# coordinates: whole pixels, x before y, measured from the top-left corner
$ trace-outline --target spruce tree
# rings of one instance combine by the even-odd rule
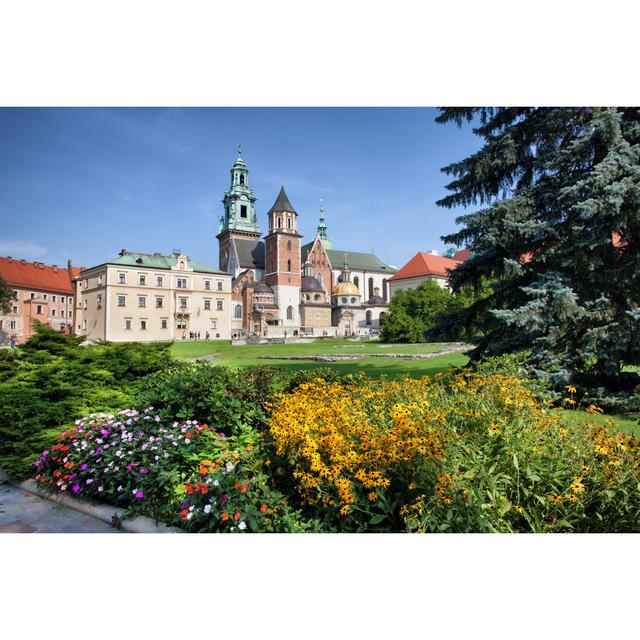
[[[482,333],[475,355],[528,350],[531,369],[560,388],[570,384],[579,387],[592,398],[623,399],[640,379],[622,368],[640,364],[640,108],[523,108],[442,108],[437,122],[473,123],[475,133],[483,139],[482,149],[465,159],[442,169],[455,179],[446,187],[451,193],[436,204],[445,207],[477,205],[478,209],[456,219],[462,228],[442,240],[472,249],[471,258],[454,271],[451,282],[455,290],[487,280],[493,282],[491,295],[476,300],[465,312],[465,320]]]

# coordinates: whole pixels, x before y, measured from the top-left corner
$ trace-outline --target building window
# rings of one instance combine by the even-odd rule
[[[15,330],[16,328],[16,322],[17,321],[13,320],[11,321],[10,322],[10,330]]]
[[[320,282],[321,286],[323,284],[322,273],[318,272],[316,278],[317,276],[317,280]]]
[[[244,185],[245,183],[245,179],[244,174],[241,173],[240,176],[240,185]],[[243,205],[243,208],[246,210],[246,206]],[[245,215],[242,217],[246,217],[246,213],[245,211]]]
[[[19,291],[15,290],[14,289],[13,294],[14,299],[18,300],[18,292]]]
[[[216,309],[219,310],[223,310],[223,301],[221,300],[217,300],[216,303]]]
[[[372,314],[371,310],[368,310],[366,313],[366,325],[371,325],[372,323]]]
[[[293,309],[292,305],[287,307],[286,316],[288,320],[292,320],[293,318]]]
[[[217,281],[217,289],[218,291],[222,291],[223,289],[223,282],[221,281]]]
[[[156,297],[155,302],[156,309],[157,308],[162,308],[163,306],[163,298],[161,297]]]
[[[30,299],[34,299],[35,298],[35,294],[36,293],[32,292],[30,294]]]
[[[141,320],[140,323],[140,329],[142,330],[146,330],[147,326],[147,324],[146,320]]]
[[[354,304],[357,302],[357,299],[354,297],[351,298],[351,303]]]
[[[342,297],[341,300],[342,303],[345,304],[349,301],[348,300],[346,297]]]
[[[156,276],[156,284],[158,287],[162,287],[163,285],[163,276]]]
[[[54,317],[56,316],[56,309],[52,309],[51,312],[51,316]]]
[[[247,206],[245,205],[241,205],[240,207],[241,213],[241,217],[243,218],[247,218]],[[244,182],[244,179],[242,175],[241,177],[241,184],[245,183]]]
[[[66,317],[65,316],[65,310],[61,310],[60,313],[62,318]]]
[[[241,319],[242,317],[242,306],[238,304],[238,305],[235,306],[234,313],[234,317],[237,319]]]
[[[146,307],[146,297],[144,296],[139,296],[138,299],[138,306],[141,307]]]
[[[291,272],[291,260],[289,260],[291,259],[287,260],[287,271],[290,272]]]
[[[383,296],[382,296],[385,301],[388,301],[388,283],[386,279],[384,279],[382,285],[383,283]]]
[[[212,318],[210,321],[211,323],[211,327],[212,329],[216,329],[217,327],[217,320]]]
[[[82,326],[83,331],[86,331],[87,329],[87,319],[83,319]]]
[[[187,279],[185,278],[177,278],[177,288],[187,288]]]
[[[289,217],[287,217],[287,228],[291,229],[291,218]]]
[[[179,266],[180,270],[184,270],[185,266],[185,262],[184,261],[180,261]]]
[[[118,280],[119,284],[126,284],[126,274],[124,273],[118,273]]]
[[[56,295],[52,295],[52,302],[56,302]]]
[[[126,303],[126,296],[124,295],[118,295],[117,298],[117,305],[120,307],[124,307]]]
[[[374,294],[374,281],[372,276],[368,280],[368,291],[369,289],[368,298],[372,298]]]
[[[315,294],[314,296],[314,300],[317,301],[319,301],[321,298],[320,294]]]
[[[211,286],[210,287],[211,283],[210,280],[204,280],[204,289],[206,290],[210,290]]]
[[[139,274],[139,285],[146,285],[146,275],[144,274]]]
[[[290,251],[291,251],[292,245],[290,240],[288,240],[287,243],[287,250]]]
[[[185,309],[187,308],[187,299],[186,297],[182,297],[179,299],[180,307],[180,308]]]
[[[359,277],[354,275],[353,283],[359,290]]]
[[[167,329],[167,319],[161,319],[161,329]]]
[[[41,305],[37,305],[36,310],[37,315],[43,314],[42,313],[42,307]]]
[[[13,306],[13,313],[16,314],[18,313],[18,308],[17,306]]]
[[[209,299],[205,299],[204,302],[204,309],[206,310],[210,310],[211,308],[211,300]]]
[[[68,299],[68,304],[73,304],[73,299],[74,298],[70,297]]]
[[[97,297],[97,304],[100,305],[102,304],[102,294],[98,294]]]
[[[187,328],[187,324],[186,320],[182,319],[178,319],[176,322],[176,328],[179,329],[185,329]]]
[[[277,227],[280,228],[282,227],[282,220],[279,216],[277,219]]]
[[[130,319],[125,319],[125,330],[131,330],[132,326],[132,320]]]
[[[102,280],[103,278],[102,274],[99,274],[98,277],[98,283],[101,284],[102,284]]]

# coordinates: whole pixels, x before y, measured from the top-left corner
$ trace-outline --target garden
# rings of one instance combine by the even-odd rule
[[[14,481],[32,476],[45,491],[98,500],[124,508],[126,517],[142,514],[193,532],[625,532],[640,530],[640,451],[634,417],[606,416],[596,404],[584,403],[570,384],[559,395],[526,374],[521,356],[501,356],[422,375],[378,375],[309,363],[302,369],[263,365],[229,366],[215,362],[192,362],[173,358],[169,344],[100,344],[80,346],[75,338],[41,327],[35,337],[19,349],[0,351],[0,464]]]

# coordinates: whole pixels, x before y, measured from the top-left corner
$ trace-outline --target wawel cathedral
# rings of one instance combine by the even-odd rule
[[[352,335],[378,330],[380,318],[388,310],[389,292],[388,279],[397,271],[372,254],[334,249],[328,236],[322,207],[316,237],[310,243],[302,244],[302,237],[298,232],[298,214],[282,186],[273,205],[267,213],[268,231],[262,238],[255,207],[256,197],[249,185],[249,172],[239,148],[237,158],[231,169],[231,185],[224,195],[224,214],[220,217],[219,244],[219,268],[232,276],[231,334],[237,336]]]

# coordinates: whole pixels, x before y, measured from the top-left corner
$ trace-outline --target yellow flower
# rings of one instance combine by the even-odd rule
[[[568,385],[565,387],[569,393],[576,393],[576,391],[577,391],[575,387],[571,385]]]

